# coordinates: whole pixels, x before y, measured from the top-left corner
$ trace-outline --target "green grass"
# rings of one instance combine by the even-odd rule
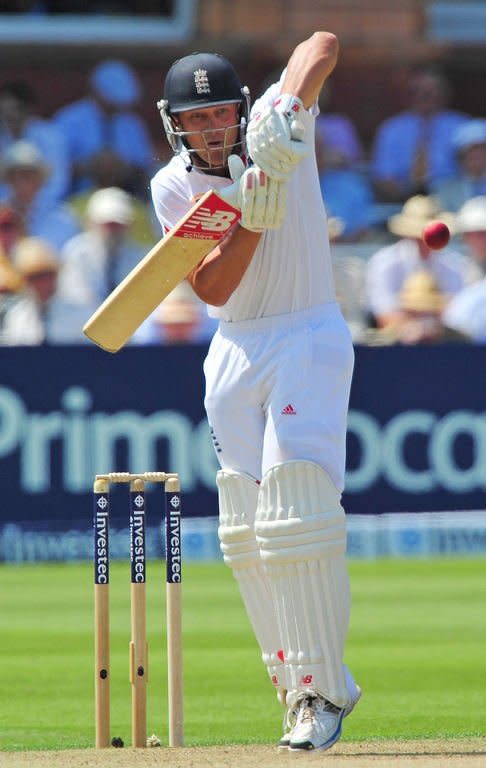
[[[346,724],[343,740],[461,737],[484,735],[484,682],[486,678],[486,560],[432,560],[356,561],[350,562],[353,608],[346,658],[364,692],[363,699]],[[93,746],[93,594],[91,566],[90,565],[1,566],[0,619],[0,750],[53,749]],[[231,573],[222,564],[186,565],[184,578],[185,730],[187,744],[274,743],[279,734],[282,712],[268,682]],[[128,679],[129,608],[128,563],[112,565],[111,591],[112,621],[112,733],[130,742],[130,688]],[[150,561],[148,568],[149,700],[149,730],[167,741],[164,564]]]

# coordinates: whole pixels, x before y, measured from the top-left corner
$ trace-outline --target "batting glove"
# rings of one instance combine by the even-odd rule
[[[273,106],[266,107],[263,112],[255,115],[249,123],[246,138],[249,154],[255,164],[263,170],[271,178],[278,181],[288,181],[294,169],[308,153],[309,148],[304,139],[304,127],[298,119],[299,112],[303,107],[302,101],[297,97],[287,94],[283,94],[277,100]]]
[[[249,230],[256,232],[261,232],[267,229],[277,229],[282,225],[285,216],[287,197],[287,183],[277,181],[268,177],[258,165],[246,168],[240,157],[232,154],[228,159],[229,170],[234,183],[226,188],[218,190],[219,194],[232,205],[240,209],[241,213],[240,225]]]

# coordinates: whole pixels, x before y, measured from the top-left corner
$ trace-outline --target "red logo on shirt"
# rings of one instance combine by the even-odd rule
[[[289,403],[287,406],[282,409],[281,414],[284,415],[296,415],[297,413],[292,404]]]

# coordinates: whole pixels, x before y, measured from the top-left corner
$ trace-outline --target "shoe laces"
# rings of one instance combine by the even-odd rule
[[[335,714],[339,713],[340,709],[331,702],[328,701],[318,694],[304,694],[300,701],[300,708],[298,714],[301,723],[309,722],[313,722],[317,715],[325,712]]]

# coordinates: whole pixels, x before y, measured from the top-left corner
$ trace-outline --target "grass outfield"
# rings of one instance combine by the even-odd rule
[[[484,684],[486,677],[486,560],[432,560],[354,561],[350,563],[353,609],[346,659],[363,689],[363,699],[345,725],[343,741],[404,738],[459,738],[485,735]],[[91,565],[1,566],[0,623],[1,694],[0,699],[0,750],[81,748],[93,746],[93,594]],[[268,682],[231,573],[221,564],[186,565],[184,576],[185,732],[187,744],[274,743],[279,736],[282,712]],[[112,733],[130,743],[130,687],[128,681],[129,606],[128,563],[115,563],[111,574],[112,640]],[[149,702],[148,728],[167,743],[164,563],[148,563]]]

